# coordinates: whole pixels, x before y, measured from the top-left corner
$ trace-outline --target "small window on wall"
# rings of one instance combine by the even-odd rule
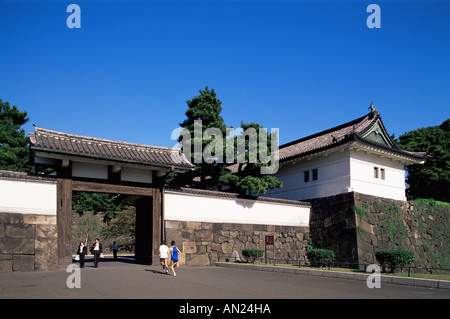
[[[318,169],[313,169],[312,172],[312,180],[317,180],[318,178]]]
[[[385,180],[385,169],[383,168],[374,167],[374,178],[379,179]]]
[[[306,183],[310,182],[310,181],[311,176],[312,178],[311,180],[314,181],[318,180],[318,169],[314,169],[312,170],[308,170],[304,171],[304,182]]]

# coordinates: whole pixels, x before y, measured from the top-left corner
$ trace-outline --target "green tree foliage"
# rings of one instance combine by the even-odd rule
[[[313,248],[308,250],[306,254],[312,266],[323,266],[334,261],[335,259],[335,255],[333,251],[332,250],[324,249],[317,249]]]
[[[75,236],[85,241],[89,246],[95,237],[101,237],[105,245],[109,240],[111,243],[115,240],[123,250],[130,251],[134,250],[135,232],[135,223],[136,219],[135,212],[135,207],[124,203],[115,194],[102,193],[80,192],[73,192],[72,203],[72,208],[82,215],[77,220],[74,232]]]
[[[33,172],[33,170],[29,160],[30,156],[29,147],[29,140],[21,126],[25,124],[29,119],[27,116],[27,112],[18,110],[16,106],[12,106],[7,102],[3,102],[0,98],[0,169],[4,170]]]
[[[226,126],[221,115],[222,109],[221,104],[223,103],[218,99],[214,90],[205,86],[205,90],[199,90],[199,95],[187,101],[188,108],[185,114],[187,118],[179,125],[183,128],[187,129],[190,133],[191,139],[191,148],[189,160],[196,165],[193,172],[182,174],[176,176],[176,183],[180,185],[188,185],[200,188],[208,188],[213,187],[218,184],[218,179],[224,172],[224,163],[219,163],[215,162],[209,163],[203,160],[203,154],[196,151],[194,144],[199,142],[194,131],[195,125],[194,120],[202,120],[201,133],[201,144],[202,142],[201,152],[203,152],[204,148],[215,140],[214,135],[209,139],[203,138],[206,130],[212,128],[217,128],[224,137],[226,134]],[[212,154],[223,157],[224,146],[220,155],[217,149],[213,150]],[[200,161],[196,160],[200,157]]]
[[[239,151],[238,141],[238,137],[234,137],[235,153],[235,167],[237,167],[237,172],[231,176],[228,173],[221,176],[220,181],[226,185],[230,186],[232,190],[237,192],[243,195],[247,193],[260,194],[265,194],[268,189],[278,188],[282,188],[282,183],[274,176],[261,173],[261,168],[270,164],[259,161],[256,157],[263,153],[270,159],[272,146],[272,134],[276,133],[269,133],[260,125],[256,123],[247,123],[241,122],[242,135],[249,132],[251,134],[246,134],[244,144],[244,152]],[[259,142],[261,133],[266,135],[266,148],[265,153]],[[241,156],[245,157],[243,162],[237,159]],[[273,145],[276,147],[279,145]]]
[[[237,137],[227,136],[227,128],[221,115],[222,109],[222,102],[218,99],[214,90],[207,87],[203,90],[199,90],[200,94],[187,102],[188,108],[185,114],[187,118],[179,125],[190,132],[190,146],[189,155],[184,148],[183,151],[195,165],[194,171],[177,175],[167,182],[174,186],[188,186],[206,189],[226,189],[243,194],[248,192],[257,194],[264,193],[270,188],[281,187],[282,183],[275,176],[264,175],[260,173],[261,166],[267,166],[267,164],[249,159],[251,155],[260,154],[259,135],[259,128],[263,128],[259,124],[255,123],[246,124],[241,121],[241,128],[243,132],[252,127],[256,132],[254,139],[250,136],[246,137],[243,149],[238,147]],[[238,163],[238,156],[241,162],[238,173],[233,174],[228,167],[231,163],[227,163],[227,156],[231,151],[234,163]],[[195,120],[201,120],[201,134],[195,132]],[[209,129],[214,129],[220,135],[220,139],[213,135],[209,136],[205,135]],[[271,144],[271,135],[267,133],[267,154],[270,155]],[[199,143],[199,135],[201,135],[201,149],[195,149],[194,144]],[[210,158],[204,158],[205,150],[209,150]],[[180,136],[179,141],[184,143],[184,137]],[[227,143],[230,139],[234,139],[234,143]]]
[[[414,262],[415,258],[413,252],[407,250],[399,249],[387,249],[385,250],[380,250],[375,253],[376,258],[380,263],[383,267],[383,271],[385,271],[385,268],[388,264],[391,269],[391,272],[398,270],[402,271],[403,267],[407,266]]]
[[[408,151],[423,152],[427,152],[427,159],[424,165],[408,165],[407,170],[407,183],[409,184],[408,195],[409,199],[420,198],[432,198],[439,201],[450,202],[450,119],[448,119],[439,126],[434,126],[425,128],[421,128],[406,133],[400,136],[398,143],[401,148]]]
[[[95,215],[85,213],[76,220],[73,231],[74,238],[78,238],[79,240],[84,242],[87,247],[90,247],[95,238],[99,237],[102,227],[102,223],[99,217]]]
[[[121,251],[134,251],[135,245],[136,214],[136,210],[134,206],[125,205],[124,209],[116,213],[114,218],[107,223],[102,229],[101,234],[105,242],[111,242],[116,241],[119,246]]]
[[[110,220],[115,217],[116,213],[122,210],[124,204],[117,200],[116,196],[111,194],[103,193],[76,192],[74,191],[72,199],[72,208],[80,213],[90,211],[95,214],[102,213],[104,220]]]
[[[242,255],[247,258],[247,260],[254,263],[257,258],[263,257],[264,253],[264,251],[263,249],[251,248],[247,248],[242,250]]]

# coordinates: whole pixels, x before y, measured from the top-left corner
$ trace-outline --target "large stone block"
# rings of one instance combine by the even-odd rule
[[[223,253],[226,254],[231,254],[233,250],[232,247],[232,245],[228,242],[225,242],[221,243],[221,248]]]
[[[1,260],[0,258],[0,273],[8,273],[13,271],[13,261],[12,259],[8,260]]]
[[[24,216],[26,216],[22,214],[10,213],[0,213],[0,223],[7,224],[23,224],[24,222]]]
[[[210,230],[210,231],[214,229],[213,223],[202,222],[201,225],[201,229],[206,230]]]
[[[34,269],[34,255],[14,255],[13,258],[13,270],[16,271],[33,271]]]
[[[12,238],[34,238],[35,236],[35,229],[34,225],[14,224],[8,224],[10,225],[5,225],[5,229],[4,233],[5,237]]]
[[[57,245],[56,240],[51,238],[40,238],[36,240],[35,257],[35,270],[50,270],[58,268]]]
[[[298,232],[295,234],[297,238],[299,241],[303,241],[304,239],[304,233],[302,232]]]
[[[196,253],[197,251],[197,247],[195,242],[183,242],[182,247],[183,247],[182,251],[187,254]]]
[[[23,223],[26,224],[46,224],[50,225],[51,224],[56,225],[56,216],[54,215],[38,215],[30,214],[28,215],[23,215]]]
[[[213,239],[213,235],[211,231],[209,230],[198,230],[196,231],[195,232],[195,240],[199,242],[211,242]]]
[[[1,254],[0,252],[0,261],[5,260],[12,260],[12,254]]]
[[[186,229],[197,230],[203,229],[202,228],[202,222],[188,221],[183,221],[182,223],[182,227]]]
[[[356,222],[358,227],[362,228],[363,230],[371,235],[375,235],[374,234],[373,226],[366,221],[365,220],[357,219]]]
[[[165,222],[165,226],[166,230],[176,228],[174,229],[179,229],[179,223],[178,221],[166,220]]]
[[[35,242],[33,238],[0,238],[0,254],[34,254]]]
[[[187,265],[196,266],[205,266],[210,265],[210,261],[208,255],[209,254],[186,254],[186,263]]]
[[[332,224],[332,216],[329,216],[324,219],[324,223],[323,227],[327,228],[331,226]]]
[[[36,238],[57,238],[57,226],[55,225],[43,224],[45,225],[36,225]]]

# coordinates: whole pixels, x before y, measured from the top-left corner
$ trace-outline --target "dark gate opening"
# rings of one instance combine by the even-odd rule
[[[127,195],[135,201],[136,211],[135,248],[135,263],[142,264],[153,264],[159,261],[157,252],[162,236],[162,232],[161,191],[159,188],[147,188],[131,186],[114,185],[80,181],[76,181],[69,179],[58,179],[58,184],[57,188],[58,192],[57,218],[58,238],[58,262],[60,267],[66,267],[72,263],[72,254],[74,250],[72,242],[72,195],[74,191],[106,193],[117,193]],[[86,243],[87,247],[90,248],[91,243]]]
[[[103,246],[103,261],[117,261],[134,262],[135,256],[136,208],[135,202],[132,197],[125,197],[119,194],[104,193],[98,192],[86,192],[72,191],[72,216],[73,220],[72,235],[72,253],[75,254],[81,242],[84,242],[88,250],[88,254],[85,260],[90,260],[92,256],[89,251],[95,240],[95,238],[99,238]],[[113,257],[113,244],[117,243],[119,249],[117,259]]]

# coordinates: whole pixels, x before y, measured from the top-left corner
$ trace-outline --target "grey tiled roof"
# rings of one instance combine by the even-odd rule
[[[191,169],[193,166],[180,151],[179,149],[124,142],[110,140],[84,136],[54,131],[37,127],[35,127],[35,132],[30,134],[30,142],[32,150],[43,151],[62,154],[95,158],[109,160],[149,165],[164,166],[168,167],[172,166],[183,169]]]
[[[425,153],[419,152],[410,152],[402,150],[387,135],[389,146],[385,144],[381,144],[367,138],[365,135],[378,122],[387,133],[378,111],[374,111],[367,114],[361,117],[346,123],[279,146],[279,159],[280,163],[286,162],[306,156],[310,155],[348,143],[353,141],[385,152],[393,155],[400,156],[412,162],[420,162],[426,159]],[[227,167],[234,173],[238,171],[239,164],[233,164]],[[245,162],[242,167],[245,167]]]
[[[17,180],[31,182],[41,182],[56,183],[56,177],[54,177],[46,175],[39,175],[22,172],[14,171],[0,170],[0,179],[13,180]]]
[[[279,159],[282,160],[298,155],[317,150],[336,143],[346,138],[350,133],[359,133],[370,126],[372,122],[368,115],[363,117],[333,128],[308,136],[288,143],[280,146],[280,155]]]
[[[364,144],[398,155],[417,160],[425,160],[425,153],[402,151],[388,135],[390,146],[379,144],[365,137],[364,134],[370,130],[376,123],[380,124],[386,132],[384,125],[378,112],[375,111],[357,119],[315,134],[290,142],[279,147],[279,160],[281,162],[315,153],[330,148],[338,146],[351,141],[355,141]]]

